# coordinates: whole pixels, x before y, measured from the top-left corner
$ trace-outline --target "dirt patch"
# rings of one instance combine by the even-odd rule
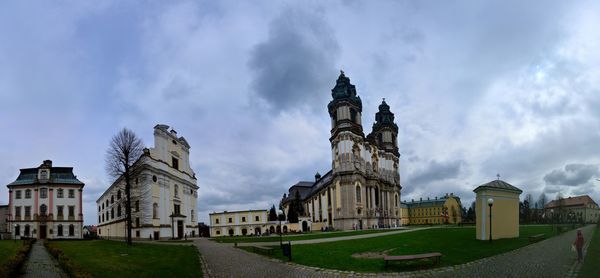
[[[380,252],[371,252],[355,253],[351,255],[353,258],[364,259],[373,259],[382,258],[387,255],[388,255],[389,252],[395,249],[394,247],[394,249],[390,249]]]

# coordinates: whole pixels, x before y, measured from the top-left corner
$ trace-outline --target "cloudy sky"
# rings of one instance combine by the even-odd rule
[[[502,179],[533,195],[534,200],[544,191],[547,196],[589,194],[599,202],[600,128],[600,7],[597,2],[561,1],[308,1],[107,1],[13,1],[0,3],[0,184],[5,185],[16,179],[19,168],[37,167],[45,159],[52,159],[55,166],[71,166],[84,183],[85,224],[95,223],[95,199],[113,182],[104,169],[104,157],[111,137],[125,126],[135,131],[149,147],[153,144],[152,129],[156,123],[171,125],[191,144],[191,164],[198,177],[200,221],[206,221],[211,211],[242,209],[265,209],[276,203],[289,186],[300,180],[312,180],[315,172],[325,173],[330,169],[329,118],[326,107],[340,69],[347,73],[363,101],[364,130],[369,133],[377,107],[384,96],[397,118],[401,156],[402,200],[455,192],[467,205],[475,198],[472,189],[501,175]],[[0,205],[8,202],[7,187],[0,186]]]

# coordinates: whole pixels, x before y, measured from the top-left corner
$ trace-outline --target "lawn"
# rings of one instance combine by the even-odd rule
[[[592,239],[585,239],[587,240],[591,240],[590,244],[585,255],[583,267],[580,270],[578,277],[598,277],[598,264],[600,256],[600,225],[597,225]]]
[[[66,257],[75,262],[86,272],[95,277],[202,277],[202,273],[198,255],[195,247],[187,245],[183,246],[135,243],[130,248],[123,242],[100,240],[92,241],[52,241],[48,244],[63,251]]]
[[[382,258],[369,259],[365,258],[353,258],[352,254],[387,251],[388,255],[402,255],[432,252],[441,252],[443,256],[441,262],[438,266],[446,266],[460,264],[512,250],[529,244],[528,236],[543,233],[548,237],[556,235],[550,226],[520,226],[520,238],[495,240],[491,244],[487,241],[475,240],[475,228],[471,227],[456,228],[452,227],[430,229],[372,238],[304,245],[293,245],[293,261],[299,264],[330,269],[346,270],[366,272],[404,271],[430,267],[431,262],[393,263],[386,269]],[[280,252],[275,252],[274,256],[283,260]]]
[[[291,241],[304,240],[335,237],[348,236],[376,233],[395,231],[394,229],[378,229],[376,230],[360,230],[356,231],[324,232],[316,232],[304,234],[294,235],[287,235],[283,236],[283,241]],[[276,242],[280,241],[280,237],[277,235],[273,235],[271,236],[240,237],[220,237],[214,238],[214,240],[221,243],[248,242]]]
[[[0,240],[0,265],[4,264],[6,260],[16,254],[18,248],[24,244],[24,242],[22,241],[18,241],[14,242],[13,240]]]

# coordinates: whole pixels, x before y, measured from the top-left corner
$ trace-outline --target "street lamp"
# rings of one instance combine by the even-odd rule
[[[493,198],[489,198],[487,201],[488,204],[490,209],[489,219],[490,225],[490,230],[489,241],[491,244],[492,240],[492,208],[494,201],[494,199]]]
[[[282,218],[284,214],[283,210],[279,209],[278,212],[279,227],[280,241],[280,247],[282,247],[282,233],[281,218]]]
[[[14,241],[16,244],[16,239],[17,235],[16,231],[18,230],[16,230],[18,226],[17,224],[14,224]]]

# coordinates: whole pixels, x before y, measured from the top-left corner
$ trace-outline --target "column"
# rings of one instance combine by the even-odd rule
[[[54,189],[53,188],[49,188],[49,202],[48,215],[53,215],[53,210],[54,206],[53,205],[53,193]]]
[[[83,221],[82,203],[82,188],[81,188],[77,191],[79,191],[79,220],[82,220]]]

